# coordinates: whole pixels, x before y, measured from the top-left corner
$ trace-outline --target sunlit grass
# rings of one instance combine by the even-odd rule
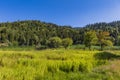
[[[62,80],[60,79],[67,80],[86,80],[86,78],[93,80],[100,79],[103,77],[97,76],[100,75],[103,76],[101,72],[101,74],[95,71],[96,69],[96,67],[101,67],[99,66],[104,65],[114,59],[115,61],[116,56],[112,56],[108,57],[103,55],[103,52],[97,51],[87,51],[70,49],[64,50],[66,49],[47,49],[49,50],[44,50],[38,51],[34,50],[26,51],[4,50],[6,51],[1,50],[0,53],[0,80]],[[115,52],[117,53],[113,55],[118,55],[117,58],[119,58],[119,54],[120,52],[118,51]],[[100,57],[103,56],[104,56],[104,60]],[[97,78],[95,78],[91,77],[91,75],[95,77]],[[114,52],[107,54],[108,55],[113,53]],[[94,74],[96,73],[99,75],[96,75]],[[100,53],[102,55],[99,55]],[[97,54],[98,56],[96,57]],[[98,70],[100,70],[99,68]],[[84,76],[86,75],[86,77]]]

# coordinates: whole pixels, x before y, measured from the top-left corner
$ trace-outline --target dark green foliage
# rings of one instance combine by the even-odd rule
[[[102,31],[106,31],[110,33],[110,38],[111,36],[114,45],[119,45],[120,41],[119,37],[120,35],[120,21],[109,23],[99,23],[88,25],[82,28],[73,28],[70,26],[60,26],[55,24],[42,22],[35,20],[27,20],[25,21],[20,21],[12,22],[0,23],[0,44],[7,44],[9,46],[36,46],[40,44],[40,45],[47,46],[47,41],[52,37],[58,37],[62,39],[66,38],[70,38],[74,41],[73,42],[74,45],[79,44],[83,44],[84,42],[84,34],[88,31],[89,31],[93,30],[97,32]]]
[[[55,24],[42,22],[34,20],[28,20],[26,21],[18,21],[14,22],[0,23],[0,43],[4,43],[9,45],[10,46],[35,46],[39,44],[46,46],[47,44],[47,40],[52,37],[68,38],[66,37],[68,37],[73,39],[74,43],[78,43],[80,39],[79,34],[79,30],[77,30],[69,26],[59,26]]]
[[[118,36],[118,46],[120,46],[120,36]]]

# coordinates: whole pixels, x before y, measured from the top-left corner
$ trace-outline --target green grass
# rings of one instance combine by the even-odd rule
[[[7,47],[0,47],[0,51],[30,51],[35,50],[35,46],[20,46],[22,47],[18,46],[9,46]]]
[[[119,80],[120,76],[120,68],[118,67],[116,67],[119,62],[120,55],[120,51],[108,52],[92,51],[88,51],[69,49],[65,50],[65,49],[52,49],[38,51],[26,49],[23,51],[22,52],[22,48],[17,51],[9,48],[10,49],[2,50],[1,48],[0,53],[0,80]],[[115,69],[113,71],[111,65],[117,65],[113,68]],[[116,61],[118,61],[118,63],[113,63]],[[109,77],[110,74],[113,77]],[[109,68],[104,68],[107,67]],[[118,66],[120,66],[119,64]]]
[[[73,45],[68,48],[70,49],[79,49],[84,50],[88,50],[90,49],[84,46],[86,45]],[[103,50],[120,50],[120,46],[110,46],[112,47],[107,46],[103,48],[105,49]],[[91,50],[101,50],[100,46],[93,46],[92,45]]]

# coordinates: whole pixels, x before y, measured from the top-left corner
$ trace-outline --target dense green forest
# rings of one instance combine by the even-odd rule
[[[1,45],[12,46],[31,46],[42,45],[46,45],[51,37],[58,37],[62,39],[67,38],[71,38],[73,40],[73,44],[83,44],[84,42],[84,36],[87,31],[93,30],[97,32],[102,31],[110,32],[109,33],[109,35],[112,39],[114,45],[120,45],[120,21],[117,21],[109,23],[104,23],[106,22],[100,23],[91,24],[84,26],[86,27],[79,27],[79,28],[68,26],[62,26],[51,23],[48,23],[35,20],[24,20],[26,21],[22,21],[10,22],[0,23],[0,41]]]

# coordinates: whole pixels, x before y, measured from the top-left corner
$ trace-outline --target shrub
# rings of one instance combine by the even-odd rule
[[[48,42],[48,46],[51,48],[59,48],[61,46],[62,40],[58,37],[53,37],[51,38],[50,38]]]
[[[73,40],[70,38],[66,38],[62,40],[62,46],[65,48],[69,47],[71,44],[72,46]]]

